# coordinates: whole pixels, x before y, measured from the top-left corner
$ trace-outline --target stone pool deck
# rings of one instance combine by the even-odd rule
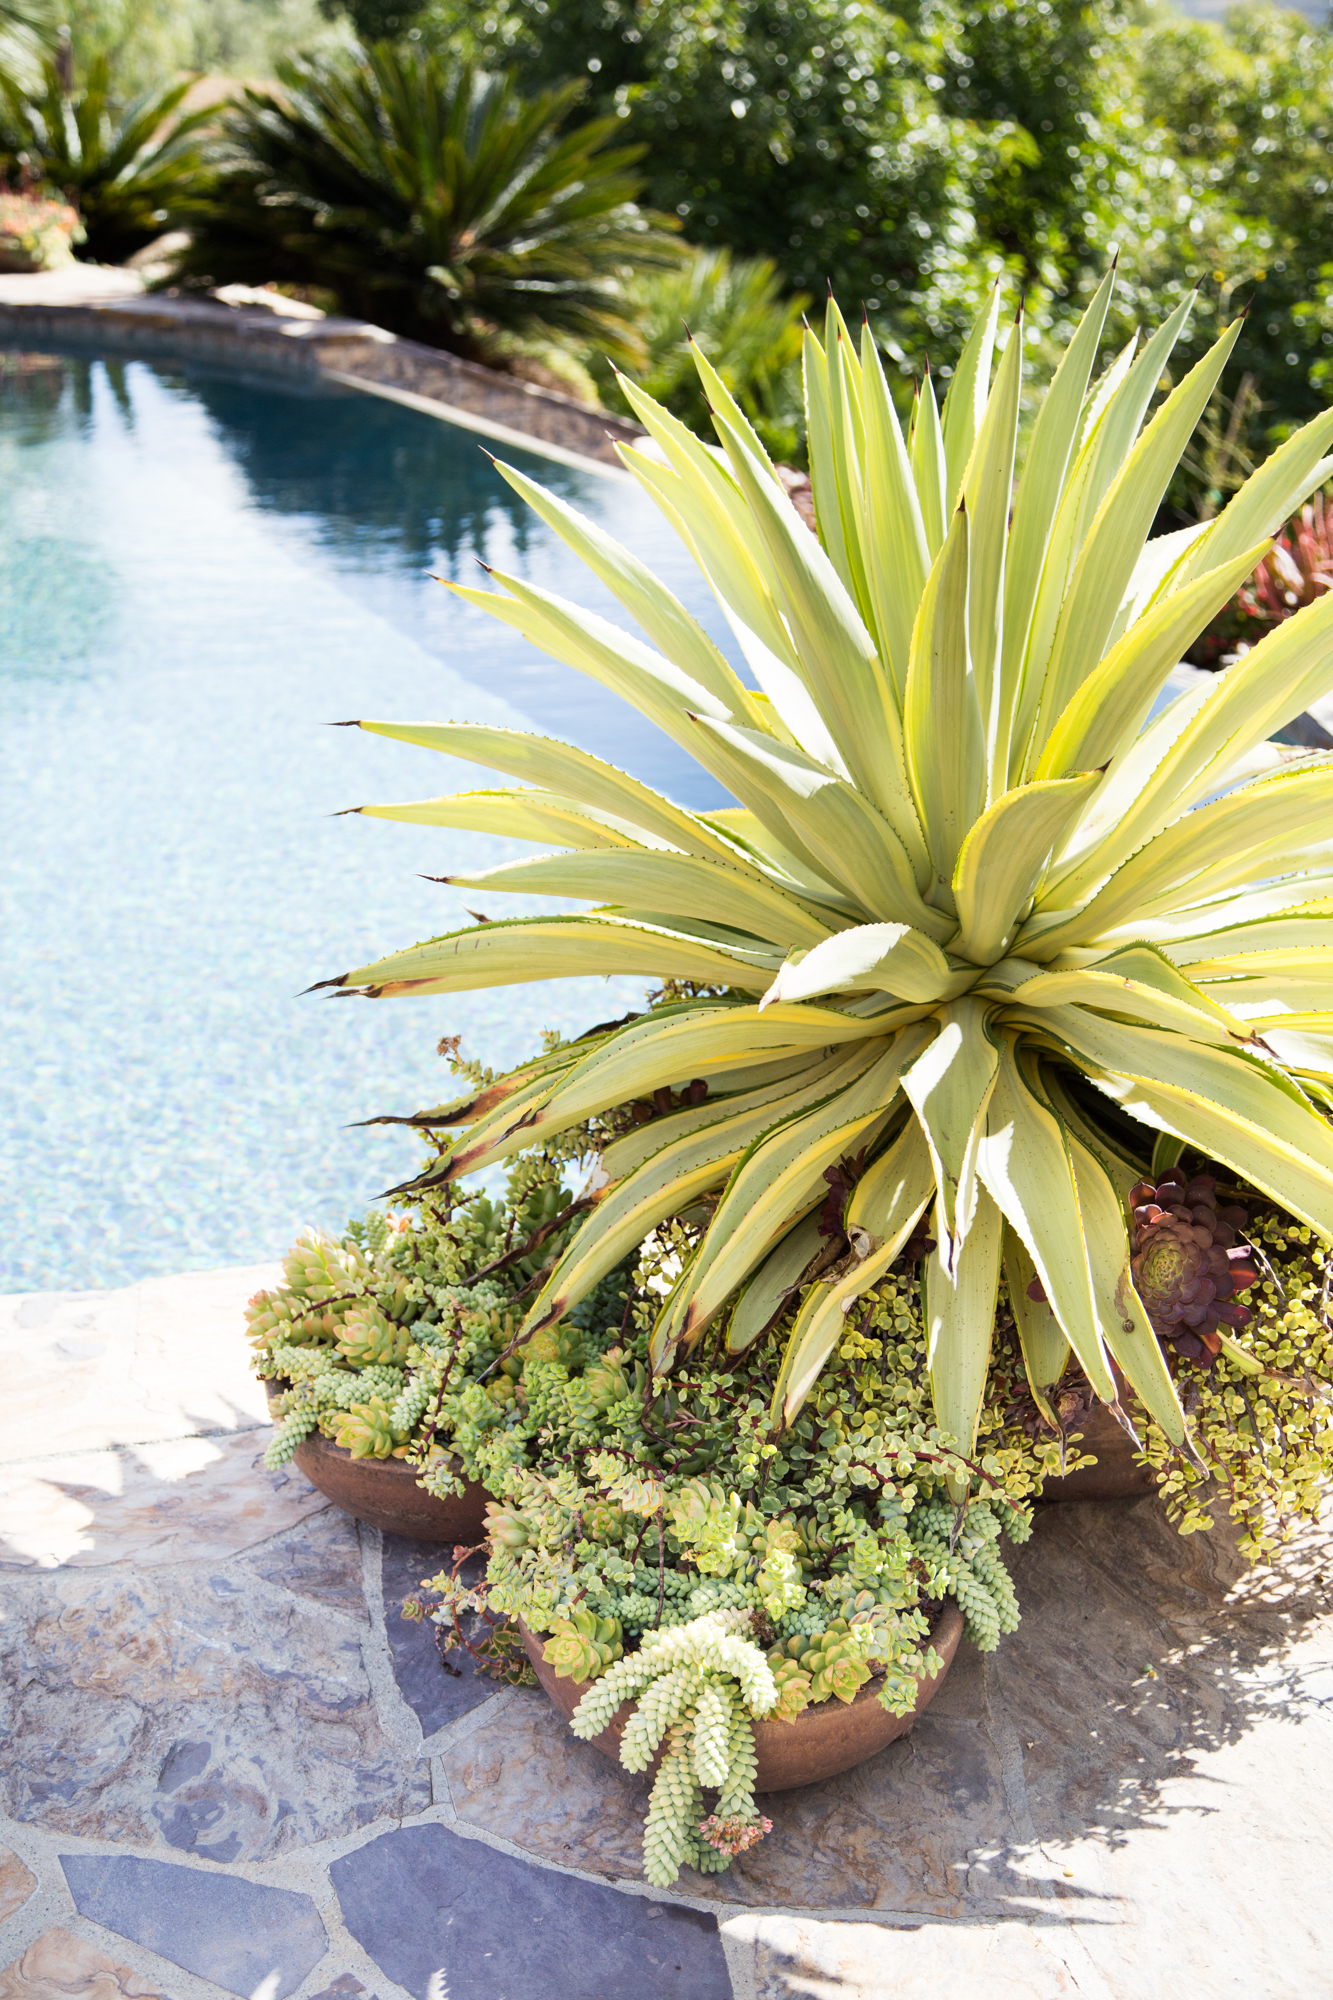
[[[288,2000],[423,2000],[437,1970],[448,2000],[859,2000],[863,1997],[1138,2000],[1186,1989],[1198,2000],[1316,2000],[1332,1994],[1333,1548],[1309,1533],[1268,1570],[1246,1573],[1225,1534],[1178,1540],[1150,1501],[1049,1509],[1016,1564],[1024,1624],[992,1659],[966,1649],[914,1734],[847,1777],[768,1801],[774,1833],[727,1874],[650,1893],[638,1876],[643,1787],[573,1739],[539,1692],[507,1691],[439,1665],[431,1632],[397,1617],[402,1596],[439,1561],[435,1552],[355,1525],[292,1471],[263,1470],[268,1417],[247,1369],[240,1308],[269,1268],[150,1281],[126,1290],[0,1298],[0,1345],[9,1387],[0,1442],[0,1590],[6,1603],[0,1849],[0,2000]]]

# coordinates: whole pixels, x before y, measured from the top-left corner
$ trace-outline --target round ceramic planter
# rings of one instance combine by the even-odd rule
[[[382,1530],[440,1545],[476,1545],[484,1539],[486,1506],[490,1497],[483,1485],[469,1480],[462,1495],[443,1500],[418,1485],[418,1469],[397,1458],[359,1458],[315,1431],[302,1442],[295,1454],[295,1463],[313,1485],[340,1509]],[[266,1384],[271,1407],[278,1392]]]
[[[1154,1493],[1157,1485],[1151,1472],[1135,1460],[1133,1444],[1107,1405],[1097,1400],[1077,1425],[1082,1434],[1078,1450],[1095,1456],[1098,1463],[1046,1481],[1041,1497],[1045,1502],[1127,1499]]]
[[[914,1711],[903,1717],[888,1713],[876,1700],[883,1676],[873,1677],[848,1705],[833,1700],[805,1710],[792,1721],[760,1720],[754,1726],[758,1770],[755,1789],[758,1795],[784,1791],[821,1781],[855,1767],[910,1730],[942,1682],[955,1655],[965,1627],[962,1615],[955,1605],[948,1604],[937,1619],[930,1640],[943,1663],[938,1675],[920,1678]],[[559,1675],[543,1656],[543,1641],[517,1621],[529,1659],[545,1691],[567,1721],[590,1685]],[[618,1762],[620,1739],[635,1704],[626,1701],[609,1724],[591,1743],[609,1758]]]

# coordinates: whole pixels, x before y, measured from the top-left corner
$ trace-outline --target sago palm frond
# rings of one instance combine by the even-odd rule
[[[640,181],[632,169],[643,149],[612,144],[619,121],[567,122],[582,92],[576,83],[525,101],[507,77],[485,76],[417,46],[384,42],[322,58],[302,58],[278,65],[278,90],[249,89],[226,125],[233,156],[173,275],[188,285],[276,279],[325,289],[344,307],[400,334],[466,355],[485,356],[496,332],[601,343],[622,358],[637,359],[639,348],[620,291],[626,269],[675,261],[678,254],[662,223],[633,205]]]
[[[66,195],[78,207],[85,234],[79,253],[88,260],[117,264],[158,237],[202,194],[209,174],[201,137],[217,116],[211,108],[182,111],[190,80],[146,92],[125,106],[114,101],[110,61],[105,55],[93,59],[83,86],[69,95],[55,60],[43,62],[40,88],[28,92],[15,77],[0,75],[0,163],[15,174],[23,157],[31,174]]]
[[[606,1185],[528,1314],[528,1330],[555,1321],[657,1223],[702,1202],[710,1217],[652,1336],[659,1371],[717,1322],[738,1352],[793,1298],[800,1302],[774,1406],[790,1422],[860,1297],[891,1264],[933,1204],[925,1286],[936,1414],[965,1452],[974,1439],[1003,1269],[1039,1403],[1074,1354],[1100,1397],[1117,1405],[1117,1368],[1173,1441],[1185,1440],[1186,1418],[1130,1269],[1125,1204],[1156,1143],[1159,1168],[1193,1145],[1333,1237],[1333,762],[1314,754],[1282,765],[1267,739],[1333,682],[1333,596],[1302,609],[1231,669],[1148,717],[1182,651],[1266,553],[1272,533],[1329,473],[1333,412],[1318,418],[1276,452],[1211,524],[1148,540],[1161,496],[1241,329],[1235,325],[1144,421],[1189,306],[1090,385],[1113,281],[1106,279],[1041,403],[1014,488],[1023,344],[1016,325],[993,373],[995,307],[970,336],[940,415],[927,378],[904,437],[870,336],[855,342],[832,306],[824,340],[806,339],[805,380],[818,537],[800,519],[726,388],[698,356],[725,462],[635,389],[626,391],[662,456],[623,455],[714,589],[761,692],[750,691],[676,599],[606,533],[512,470],[505,475],[638,622],[640,638],[510,575],[459,594],[638,706],[739,801],[724,812],[687,812],[612,767],[562,743],[484,726],[362,723],[363,728],[489,765],[528,786],[364,810],[410,822],[502,832],[566,849],[453,882],[588,900],[589,914],[490,922],[404,951],[330,983],[374,996],[421,994],[594,972],[647,973],[727,990],[663,1006],[543,1058],[438,1115],[461,1128],[439,1176],[465,1174],[631,1099],[696,1086],[603,1153]],[[830,1176],[853,1183],[842,1220],[850,1249],[828,1270],[817,1228]],[[1240,1311],[1228,1307],[1209,1337],[1238,1359]]]

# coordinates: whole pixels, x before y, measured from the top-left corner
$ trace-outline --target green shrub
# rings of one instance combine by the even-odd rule
[[[211,108],[181,112],[189,81],[145,92],[123,107],[115,100],[110,59],[103,54],[92,61],[84,87],[66,93],[59,64],[49,58],[42,66],[40,85],[30,94],[14,74],[0,72],[0,172],[17,177],[26,158],[28,175],[65,195],[79,210],[85,236],[77,254],[89,261],[118,264],[159,236],[201,198],[210,174],[200,136],[216,116]]]
[[[278,90],[250,89],[226,125],[232,155],[172,281],[203,288],[227,282],[282,282],[322,288],[344,309],[398,333],[474,359],[495,359],[500,335],[597,343],[623,361],[640,353],[617,284],[628,264],[649,268],[677,254],[661,227],[633,205],[639,182],[631,170],[640,149],[609,146],[614,121],[567,125],[581,91],[573,85],[525,101],[508,78],[488,76],[416,48],[380,43],[347,54],[280,64]]]
[[[690,354],[690,339],[697,339],[775,458],[791,462],[803,452],[803,418],[800,375],[801,319],[809,295],[785,296],[781,277],[770,258],[738,258],[724,249],[698,252],[679,268],[638,274],[627,290],[627,302],[647,352],[647,364],[635,371],[638,385],[697,433],[708,431],[708,405]],[[589,358],[589,370],[607,402],[629,408],[617,388],[614,369],[596,352]]]

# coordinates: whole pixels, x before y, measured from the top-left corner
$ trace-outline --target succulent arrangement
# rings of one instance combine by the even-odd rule
[[[282,1285],[254,1296],[246,1312],[257,1374],[281,1386],[275,1435],[265,1460],[272,1468],[285,1463],[315,1429],[359,1458],[403,1457],[421,1468],[421,1484],[442,1497],[462,1492],[464,1479],[480,1479],[494,1455],[502,1466],[523,1455],[524,1371],[557,1354],[581,1365],[612,1338],[622,1310],[616,1288],[610,1300],[613,1324],[602,1328],[605,1286],[591,1293],[557,1336],[506,1357],[521,1316],[523,1293],[532,1289],[569,1230],[571,1202],[549,1161],[528,1156],[517,1163],[502,1201],[481,1193],[408,1211],[373,1212],[337,1240],[311,1232],[299,1239],[284,1260]]]
[[[513,470],[504,474],[637,621],[642,638],[508,574],[461,594],[642,709],[740,802],[722,812],[689,812],[584,752],[528,734],[468,724],[359,726],[498,768],[526,786],[362,810],[417,823],[491,829],[565,849],[455,883],[587,900],[588,914],[482,922],[326,982],[341,993],[417,995],[585,972],[645,972],[667,980],[665,1002],[439,1109],[458,1135],[416,1187],[431,1191],[636,1097],[673,1108],[601,1152],[602,1186],[522,1319],[521,1340],[555,1329],[650,1229],[691,1209],[701,1220],[652,1326],[645,1360],[655,1378],[690,1360],[708,1331],[739,1357],[796,1301],[770,1411],[789,1433],[862,1304],[926,1218],[936,1245],[923,1265],[934,1423],[964,1458],[977,1439],[1003,1282],[1032,1402],[1058,1434],[1054,1396],[1071,1367],[1129,1424],[1131,1395],[1174,1450],[1194,1450],[1189,1413],[1132,1266],[1161,1263],[1162,1244],[1131,1245],[1127,1205],[1194,1147],[1326,1242],[1333,1233],[1333,875],[1327,863],[1333,767],[1317,753],[1266,776],[1265,741],[1333,683],[1333,596],[1305,605],[1226,672],[1152,713],[1181,652],[1271,548],[1271,535],[1326,475],[1333,411],[1289,438],[1210,523],[1148,540],[1167,483],[1241,331],[1238,322],[1147,416],[1191,303],[1096,373],[1113,272],[1076,331],[1035,416],[1014,485],[1024,358],[1020,312],[996,366],[998,298],[968,338],[941,411],[925,376],[904,434],[871,336],[854,339],[831,302],[823,341],[806,337],[805,388],[817,533],[810,533],[725,384],[695,351],[721,451],[716,455],[633,386],[624,389],[657,450],[622,455],[716,592],[759,689],[747,687],[671,592],[603,530]],[[1208,1339],[1243,1374],[1254,1360],[1234,1315],[1215,1313]],[[835,1255],[818,1226],[832,1168],[848,1188]]]
[[[716,1353],[655,1381],[646,1363],[657,1304],[693,1226],[681,1221],[650,1235],[627,1281],[618,1343],[582,1366],[557,1359],[529,1361],[523,1381],[529,1417],[506,1470],[490,1455],[489,1563],[484,1583],[445,1570],[407,1610],[432,1616],[457,1642],[465,1611],[523,1621],[559,1673],[589,1684],[573,1722],[576,1733],[595,1737],[626,1698],[638,1701],[620,1753],[629,1770],[644,1770],[665,1740],[645,1830],[645,1873],[664,1885],[686,1864],[716,1871],[763,1833],[753,1799],[752,1718],[792,1719],[814,1703],[851,1701],[873,1678],[879,1702],[896,1715],[913,1710],[920,1680],[941,1668],[930,1642],[932,1611],[948,1596],[958,1601],[971,1640],[987,1651],[1018,1624],[1018,1605],[998,1547],[1002,1531],[1022,1542],[1031,1530],[1026,1500],[1058,1453],[1057,1440],[1009,1439],[975,1463],[962,1459],[934,1424],[916,1270],[907,1261],[879,1286],[792,1429],[775,1435],[767,1412],[784,1345],[783,1329],[770,1330],[739,1361]],[[704,1812],[702,1787],[717,1788],[714,1811]],[[1006,1412],[989,1412],[998,1437]],[[968,1497],[951,1501],[949,1481]]]

